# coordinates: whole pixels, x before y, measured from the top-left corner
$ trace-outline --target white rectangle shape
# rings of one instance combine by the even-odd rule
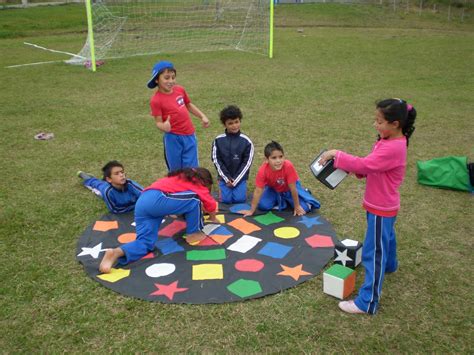
[[[257,245],[262,239],[258,238],[248,235],[244,235],[226,249],[238,252],[242,253],[246,253],[247,252]]]

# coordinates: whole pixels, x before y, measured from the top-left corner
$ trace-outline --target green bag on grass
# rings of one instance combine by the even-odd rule
[[[425,185],[442,188],[466,191],[471,191],[471,187],[467,162],[467,157],[448,156],[448,157],[437,158],[426,161],[417,161],[418,175],[418,183]]]

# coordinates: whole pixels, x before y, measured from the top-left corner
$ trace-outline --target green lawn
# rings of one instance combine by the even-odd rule
[[[313,5],[298,7],[278,7],[274,59],[240,52],[189,53],[110,60],[94,74],[81,67],[56,63],[5,69],[10,65],[67,59],[64,55],[42,51],[23,45],[24,41],[75,53],[85,44],[85,12],[81,6],[67,6],[0,11],[0,68],[1,94],[0,116],[2,179],[0,190],[0,251],[3,258],[0,318],[1,325],[0,348],[5,353],[57,352],[244,353],[356,352],[361,353],[473,353],[473,283],[469,267],[473,264],[472,220],[473,198],[469,193],[427,188],[416,183],[416,161],[449,155],[464,155],[474,159],[473,89],[474,85],[474,25],[468,21],[463,23],[413,17],[408,21],[380,8]],[[322,275],[279,294],[245,302],[219,305],[172,305],[146,302],[120,296],[90,280],[74,257],[78,235],[96,218],[106,212],[104,204],[81,186],[75,174],[78,169],[97,174],[106,160],[117,159],[124,163],[130,177],[146,186],[165,173],[161,136],[149,115],[150,90],[145,87],[153,63],[159,59],[173,60],[178,70],[178,81],[186,88],[194,103],[213,121],[210,129],[197,128],[202,166],[212,169],[209,144],[222,130],[217,114],[226,104],[237,103],[244,113],[243,129],[254,141],[257,153],[251,176],[252,181],[263,155],[263,147],[271,138],[280,142],[295,165],[302,180],[322,202],[321,214],[331,221],[340,238],[364,239],[365,217],[360,205],[364,184],[350,177],[333,192],[314,180],[307,166],[322,148],[338,148],[362,155],[369,152],[376,135],[372,127],[375,100],[390,97],[403,97],[418,110],[417,128],[410,142],[407,177],[401,190],[402,206],[397,223],[400,270],[386,278],[380,312],[374,317],[345,315],[337,309],[337,300],[322,293]],[[54,132],[55,140],[35,141],[32,137],[40,131]],[[363,280],[363,271],[359,268],[357,285]]]

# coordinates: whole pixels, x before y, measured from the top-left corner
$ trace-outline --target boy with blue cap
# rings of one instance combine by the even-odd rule
[[[195,133],[195,128],[190,118],[189,112],[200,119],[204,128],[209,127],[210,122],[204,113],[191,102],[184,88],[176,84],[176,70],[171,62],[165,61],[160,61],[154,65],[152,72],[152,76],[147,85],[151,89],[158,87],[156,92],[150,101],[151,113],[155,120],[157,127],[165,133],[163,139],[165,160],[168,170],[172,171],[189,167],[199,167],[197,141]]]

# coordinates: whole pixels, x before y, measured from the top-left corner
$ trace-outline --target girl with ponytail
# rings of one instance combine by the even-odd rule
[[[398,267],[396,248],[396,236],[394,227],[398,211],[400,207],[400,198],[399,189],[405,176],[408,141],[415,129],[416,109],[402,99],[395,98],[382,100],[376,103],[376,110],[374,127],[378,133],[378,140],[375,144],[370,154],[365,157],[357,157],[338,150],[330,150],[324,153],[318,163],[323,164],[329,160],[334,159],[334,166],[343,170],[354,173],[357,177],[366,179],[366,187],[362,205],[366,211],[368,225],[362,252],[362,263],[365,269],[365,279],[357,297],[353,300],[340,302],[338,307],[346,313],[367,314],[376,314],[378,307],[385,273],[391,273],[396,271]]]

